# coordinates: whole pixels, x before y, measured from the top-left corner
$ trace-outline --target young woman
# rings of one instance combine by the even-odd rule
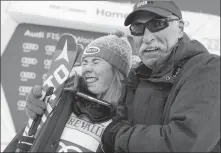
[[[83,52],[82,59],[82,76],[74,75],[67,83],[70,87],[73,87],[75,83],[79,83],[78,88],[79,91],[83,92],[112,104],[115,108],[120,105],[121,100],[124,96],[124,86],[121,81],[127,76],[131,67],[131,62],[132,50],[127,38],[119,34],[117,35],[110,35],[98,38],[90,43]],[[59,121],[62,120],[62,114],[61,116],[57,123],[46,125],[50,128],[55,131],[48,139],[50,140],[45,145],[43,151],[54,152],[101,152],[100,142],[102,134],[106,126],[110,123],[112,118],[116,115],[116,111],[113,111],[107,107],[78,97],[72,94],[71,111],[69,118],[62,126]],[[27,98],[26,112],[29,117],[33,119],[36,117],[36,114],[42,115],[47,107],[45,103],[38,99],[41,95],[36,95],[41,92],[40,86],[35,86]],[[42,140],[47,133],[42,135],[40,140]],[[67,114],[67,111],[63,112]]]

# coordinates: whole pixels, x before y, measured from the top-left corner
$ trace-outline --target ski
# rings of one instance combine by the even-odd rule
[[[16,152],[29,152],[37,136],[40,129],[53,111],[53,109],[56,105],[59,100],[62,91],[64,86],[65,81],[69,78],[70,73],[79,55],[82,48],[81,44],[77,44],[77,40],[76,39],[73,35],[65,33],[61,35],[57,43],[55,52],[52,59],[52,63],[47,75],[46,79],[44,80],[43,81],[42,89],[43,89],[41,98],[40,99],[47,103],[47,108],[44,114],[40,116],[38,115],[36,119],[35,120],[29,119],[22,136],[19,141],[17,145],[17,149]]]

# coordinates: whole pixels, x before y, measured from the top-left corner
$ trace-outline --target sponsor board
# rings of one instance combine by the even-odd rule
[[[31,91],[31,89],[34,85],[38,85],[42,84],[47,77],[47,72],[51,65],[51,61],[53,54],[55,50],[56,43],[59,37],[64,33],[69,33],[75,35],[82,47],[85,48],[88,43],[97,38],[106,34],[100,33],[84,31],[79,30],[62,28],[29,24],[21,24],[17,26],[17,27],[2,55],[1,62],[2,77],[1,79],[6,98],[15,127],[17,133],[23,126],[24,126],[28,119],[25,113],[25,102],[27,94]],[[66,73],[65,69],[61,67],[51,78],[47,83],[49,84],[55,80],[62,81]],[[80,65],[80,56],[77,60],[76,65]]]

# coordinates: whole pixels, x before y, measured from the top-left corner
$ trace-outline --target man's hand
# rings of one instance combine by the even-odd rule
[[[127,118],[120,117],[116,117],[114,118],[113,119],[113,120],[105,129],[102,136],[101,141],[102,148],[105,153],[113,153],[115,152],[114,147],[116,135],[119,130],[124,126],[127,125],[127,126],[129,125],[130,127],[130,123],[126,120],[125,119]]]

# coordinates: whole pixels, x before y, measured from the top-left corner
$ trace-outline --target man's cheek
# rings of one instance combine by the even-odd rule
[[[134,37],[134,43],[137,54],[141,46],[142,42],[142,37]]]

